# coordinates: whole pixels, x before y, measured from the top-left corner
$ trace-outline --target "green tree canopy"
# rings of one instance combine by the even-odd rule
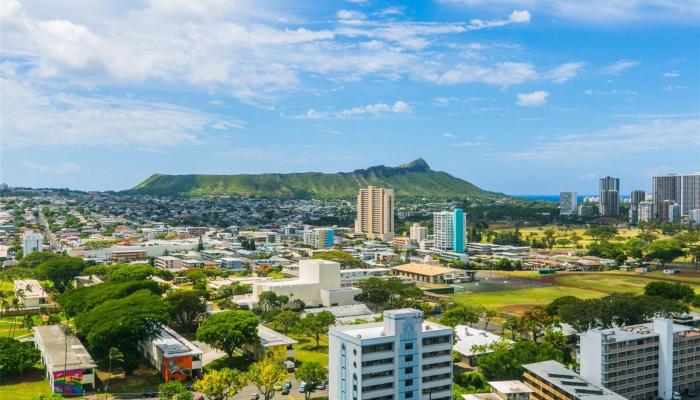
[[[62,256],[56,253],[48,252],[33,252],[21,259],[18,266],[25,268],[35,268],[40,264],[49,260],[59,258]]]
[[[207,308],[206,304],[207,292],[199,290],[172,290],[167,293],[165,300],[171,307],[173,321],[185,331],[193,331],[197,323],[202,317],[206,315]]]
[[[144,280],[155,274],[155,272],[153,267],[148,264],[115,264],[109,270],[108,275],[109,281],[117,281],[121,282],[125,281]]]
[[[440,320],[441,323],[454,328],[459,325],[471,325],[477,323],[479,319],[478,309],[471,307],[462,305],[458,305],[445,311]]]
[[[224,368],[219,370],[212,370],[207,373],[194,384],[195,390],[204,394],[209,400],[226,400],[236,395],[245,384],[245,377],[237,370],[228,368]]]
[[[308,313],[301,321],[301,325],[303,328],[304,332],[315,338],[316,342],[316,348],[318,348],[320,344],[320,339],[321,335],[326,334],[328,330],[335,322],[335,317],[330,311],[322,311],[317,313]]]
[[[53,284],[55,289],[60,293],[62,293],[70,287],[72,280],[82,272],[85,267],[84,262],[79,258],[63,256],[62,257],[50,258],[35,267],[35,272],[40,279],[50,280]]]
[[[108,281],[101,284],[69,290],[57,297],[57,302],[61,306],[68,316],[73,317],[84,311],[88,311],[108,300],[123,298],[139,290],[147,290],[154,294],[159,295],[163,293],[163,289],[157,282],[150,280],[141,280],[137,281],[115,282]]]
[[[500,341],[487,346],[478,346],[480,351],[487,352],[477,357],[477,364],[484,375],[490,380],[518,379],[522,373],[522,365],[525,364],[549,360],[563,361],[563,350],[554,347],[549,343],[538,343],[531,341],[519,341],[512,343],[505,341]]]
[[[315,253],[312,258],[316,259],[320,259],[339,262],[343,266],[353,267],[354,268],[358,267],[363,263],[357,259],[351,254],[347,252],[339,250],[329,250],[327,251],[319,252]]]
[[[396,278],[383,279],[375,277],[371,277],[363,281],[359,282],[357,286],[362,289],[362,293],[355,296],[355,300],[369,304],[374,310],[381,310],[391,308],[400,308],[422,297],[422,293],[421,289],[413,285],[407,284],[401,280]]]
[[[264,359],[254,363],[250,366],[246,375],[248,381],[256,387],[265,400],[271,400],[278,388],[288,376],[286,371],[282,364],[271,358],[264,358]]]
[[[295,372],[296,379],[306,382],[305,399],[309,400],[313,392],[315,392],[318,385],[327,380],[327,374],[325,368],[320,363],[313,361],[306,361],[297,368]]]
[[[244,344],[255,343],[259,340],[257,332],[259,322],[257,317],[252,312],[239,310],[227,311],[217,313],[207,318],[199,327],[197,331],[197,339],[225,352],[231,358],[235,349],[243,346]]]
[[[108,300],[89,311],[79,314],[75,320],[77,328],[87,341],[94,354],[103,358],[107,356],[110,348],[115,347],[125,355],[124,368],[128,374],[138,364],[134,365],[134,361],[140,358],[137,346],[140,342],[153,338],[160,332],[162,326],[167,324],[170,319],[170,306],[163,301],[161,297],[147,290],[139,290],[123,298]]]
[[[667,263],[672,261],[684,255],[684,252],[680,243],[673,239],[660,239],[652,242],[648,245],[645,257],[645,259],[658,261],[662,264],[662,268]]]
[[[0,336],[0,372],[3,376],[16,375],[20,375],[26,370],[34,366],[40,360],[40,352],[28,343],[24,343],[12,338]]]
[[[672,300],[678,300],[687,303],[689,303],[693,301],[695,297],[695,292],[693,288],[687,284],[666,282],[662,281],[652,281],[645,286],[644,293],[649,296],[658,296]]]

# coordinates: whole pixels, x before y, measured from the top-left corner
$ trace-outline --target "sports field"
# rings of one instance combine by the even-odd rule
[[[554,275],[540,275],[535,271],[494,271],[479,273],[478,282],[459,285],[465,287],[465,293],[454,294],[454,301],[463,304],[477,305],[517,314],[535,306],[545,305],[559,297],[570,295],[582,298],[590,298],[601,297],[614,292],[641,294],[646,284],[656,280],[662,280],[689,284],[700,294],[700,274],[688,271],[678,275],[666,275],[659,271],[643,274],[616,271],[583,273],[577,272],[561,272]]]

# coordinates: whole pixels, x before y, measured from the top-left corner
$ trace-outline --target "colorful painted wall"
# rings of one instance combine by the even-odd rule
[[[192,356],[185,356],[181,357],[165,358],[162,365],[162,373],[165,381],[175,380],[180,381],[186,381],[192,379]]]
[[[83,381],[83,372],[82,368],[77,370],[59,371],[53,372],[54,392],[62,394],[65,396],[81,396],[84,394]]]

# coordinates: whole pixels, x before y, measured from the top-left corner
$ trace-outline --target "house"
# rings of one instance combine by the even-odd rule
[[[201,374],[202,370],[202,351],[188,340],[170,328],[163,326],[159,334],[151,340],[139,344],[139,349],[149,363],[161,372],[162,378],[166,381],[174,380],[181,381],[186,381]]]
[[[451,283],[457,283],[469,280],[465,270],[462,270],[434,265],[410,263],[393,267],[392,266],[393,274],[402,277],[407,277],[417,282],[438,283],[436,284]]]
[[[35,308],[47,303],[48,296],[39,282],[33,279],[29,279],[25,280],[14,280],[14,295],[18,298],[25,308]]]
[[[487,331],[478,329],[464,325],[459,325],[455,327],[455,332],[456,340],[453,349],[455,352],[459,353],[465,358],[469,365],[475,365],[475,358],[479,355],[486,353],[482,350],[477,348],[481,346],[487,346],[502,341],[512,343],[512,341]]]
[[[143,261],[147,260],[147,251],[144,249],[113,249],[111,252],[111,262],[120,262]]]
[[[219,260],[219,266],[223,269],[230,270],[235,272],[239,272],[243,270],[245,266],[242,260],[238,258],[232,257],[224,257]]]
[[[67,396],[82,396],[86,394],[86,389],[93,389],[95,382],[95,374],[94,370],[97,366],[81,342],[74,335],[67,335],[63,327],[59,325],[51,325],[34,327],[34,344],[41,354],[41,362],[45,367],[46,375],[53,392]]]
[[[254,359],[259,360],[264,356],[280,362],[288,360],[294,361],[295,357],[295,346],[299,342],[263,325],[259,325],[258,330],[259,342],[253,345],[247,345],[245,350],[252,355]]]
[[[76,276],[74,279],[74,284],[75,288],[79,288],[83,287],[92,286],[98,284],[103,283],[102,279],[95,275],[85,275],[81,276]]]

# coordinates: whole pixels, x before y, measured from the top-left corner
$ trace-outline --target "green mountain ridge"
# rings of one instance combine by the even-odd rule
[[[395,189],[396,197],[461,198],[474,197],[479,198],[508,197],[504,194],[485,191],[470,183],[444,172],[432,170],[424,159],[419,159],[397,167],[375,166],[350,172],[330,173],[309,172],[305,173],[285,173],[218,175],[174,175],[154,174],[128,192],[134,194],[182,196],[245,195],[266,198],[286,198],[349,199],[355,197],[359,188],[371,185]]]

